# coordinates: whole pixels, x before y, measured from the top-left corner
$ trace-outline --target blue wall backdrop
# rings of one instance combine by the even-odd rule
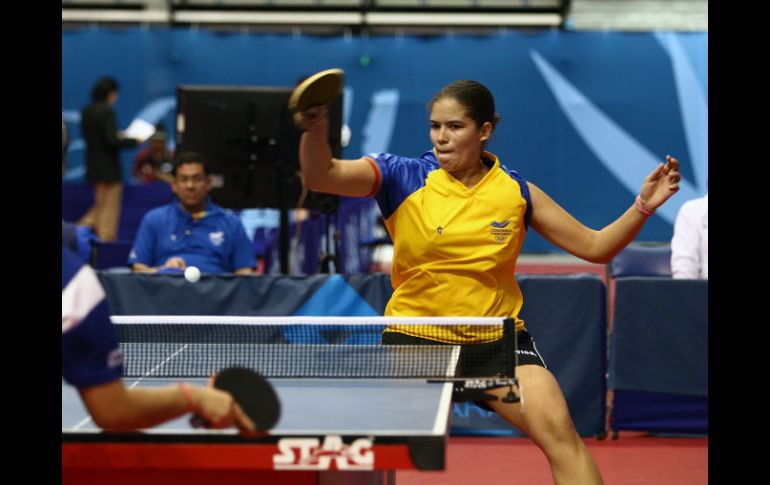
[[[116,109],[120,126],[125,127],[137,116],[153,123],[163,121],[170,132],[174,129],[175,89],[178,84],[293,86],[299,77],[334,66],[346,71],[345,118],[353,136],[343,155],[352,159],[377,150],[417,156],[429,147],[426,103],[439,88],[455,79],[476,79],[492,89],[502,121],[489,147],[506,165],[543,189],[584,224],[600,229],[629,207],[644,177],[669,153],[679,158],[683,179],[681,191],[648,222],[637,240],[664,241],[671,239],[673,221],[682,202],[707,193],[708,165],[708,34],[562,32],[523,33],[507,32],[489,36],[387,37],[329,37],[216,33],[204,30],[137,28],[114,30],[103,27],[62,32],[62,113],[72,135],[65,182],[80,182],[83,178],[83,146],[78,126],[80,109],[87,103],[91,85],[102,75],[116,76],[122,86]],[[544,252],[556,249],[532,232],[524,243],[524,252]],[[126,179],[136,149],[122,153]]]

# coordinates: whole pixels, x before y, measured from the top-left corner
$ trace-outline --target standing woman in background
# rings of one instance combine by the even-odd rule
[[[96,82],[91,91],[91,103],[84,108],[81,114],[81,129],[86,145],[86,180],[94,186],[94,204],[78,222],[78,224],[93,227],[98,237],[103,241],[111,241],[117,239],[117,229],[120,215],[123,187],[122,172],[118,153],[119,149],[137,146],[138,140],[131,138],[124,138],[117,130],[116,118],[112,108],[118,97],[118,82],[110,77],[103,77]]]

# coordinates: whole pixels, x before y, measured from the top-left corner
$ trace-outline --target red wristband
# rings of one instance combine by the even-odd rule
[[[645,215],[649,216],[654,214],[654,211],[655,210],[651,211],[645,208],[643,199],[638,194],[635,200],[635,206],[639,212],[640,212]]]
[[[186,408],[186,412],[194,412],[196,409],[195,403],[193,398],[191,389],[187,383],[180,383],[179,386],[183,393],[187,404]]]

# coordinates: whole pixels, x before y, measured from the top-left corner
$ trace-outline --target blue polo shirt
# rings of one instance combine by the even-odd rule
[[[150,266],[161,266],[170,258],[175,256],[183,258],[188,266],[196,266],[202,273],[216,273],[231,272],[244,268],[255,268],[256,262],[251,243],[238,217],[231,212],[207,200],[205,209],[201,217],[194,218],[176,202],[153,209],[144,216],[139,228],[128,260],[128,264],[140,263]]]

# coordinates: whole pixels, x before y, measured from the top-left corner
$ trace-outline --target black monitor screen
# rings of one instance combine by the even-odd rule
[[[281,190],[285,191],[285,203],[288,208],[297,207],[300,200],[302,207],[318,209],[330,212],[336,209],[337,197],[311,192],[302,200],[302,184],[299,174],[298,151],[300,132],[293,124],[291,114],[287,107],[292,88],[183,85],[177,87],[177,105],[176,136],[177,152],[194,151],[202,154],[208,159],[213,182],[211,196],[214,202],[226,208],[237,209],[263,207],[281,207]],[[338,159],[341,155],[342,95],[329,104],[330,135],[329,139],[333,154]]]

